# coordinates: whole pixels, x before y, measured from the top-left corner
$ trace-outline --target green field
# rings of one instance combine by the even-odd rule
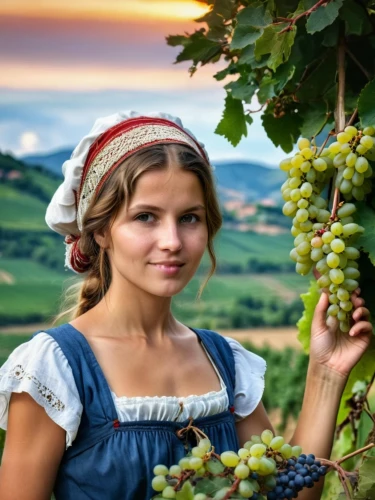
[[[44,220],[46,208],[46,204],[37,198],[24,192],[15,189],[7,185],[0,185],[0,199],[2,200],[3,208],[0,213],[0,227],[7,229],[12,229],[43,230],[49,229]]]

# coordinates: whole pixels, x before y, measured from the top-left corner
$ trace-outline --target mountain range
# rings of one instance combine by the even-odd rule
[[[238,200],[247,203],[258,202],[269,198],[279,204],[281,202],[280,187],[285,179],[285,173],[276,168],[271,168],[252,161],[228,160],[220,160],[212,162],[214,167],[214,174],[217,180],[218,192],[222,201]],[[59,176],[62,176],[62,164],[71,157],[72,149],[64,149],[55,152],[42,154],[29,155],[19,158],[26,164],[32,166],[40,165]]]

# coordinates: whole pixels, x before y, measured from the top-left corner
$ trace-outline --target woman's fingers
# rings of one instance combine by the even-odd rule
[[[352,295],[351,300],[355,308],[357,308],[363,306],[365,304],[365,300],[364,299],[357,296],[353,296]]]
[[[363,307],[359,307],[354,311],[352,316],[355,321],[364,320],[368,320],[370,317],[370,312],[367,308]]]
[[[371,335],[373,330],[371,323],[367,321],[360,321],[356,323],[355,323],[351,329],[350,330],[349,335],[352,336],[356,336],[365,334],[367,335]]]

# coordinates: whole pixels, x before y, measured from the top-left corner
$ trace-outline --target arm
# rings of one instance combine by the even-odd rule
[[[28,393],[13,393],[11,397],[5,446],[0,469],[0,488],[2,500],[13,500],[17,498],[24,500],[50,500],[59,465],[65,449],[65,431],[49,418],[44,409],[34,401]]]
[[[241,448],[246,442],[250,440],[251,435],[260,435],[265,429],[269,429],[274,432],[272,425],[268,417],[262,402],[260,402],[255,410],[249,415],[247,417],[236,423],[236,429],[239,441]]]

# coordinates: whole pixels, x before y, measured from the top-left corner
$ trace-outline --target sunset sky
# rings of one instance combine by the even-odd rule
[[[211,77],[220,68],[220,64],[205,66],[190,79],[187,70],[189,63],[173,65],[175,58],[180,49],[167,46],[165,39],[166,35],[190,32],[203,26],[192,21],[207,11],[206,4],[188,0],[46,0],[0,0],[0,150],[20,155],[28,153],[50,151],[65,147],[73,147],[88,131],[97,117],[112,113],[120,109],[134,109],[141,112],[163,111],[180,116],[183,122],[205,144],[212,159],[227,158],[255,159],[274,166],[283,155],[267,138],[257,118],[247,139],[234,149],[225,139],[214,134],[214,130],[222,114],[225,94],[221,83]]]

